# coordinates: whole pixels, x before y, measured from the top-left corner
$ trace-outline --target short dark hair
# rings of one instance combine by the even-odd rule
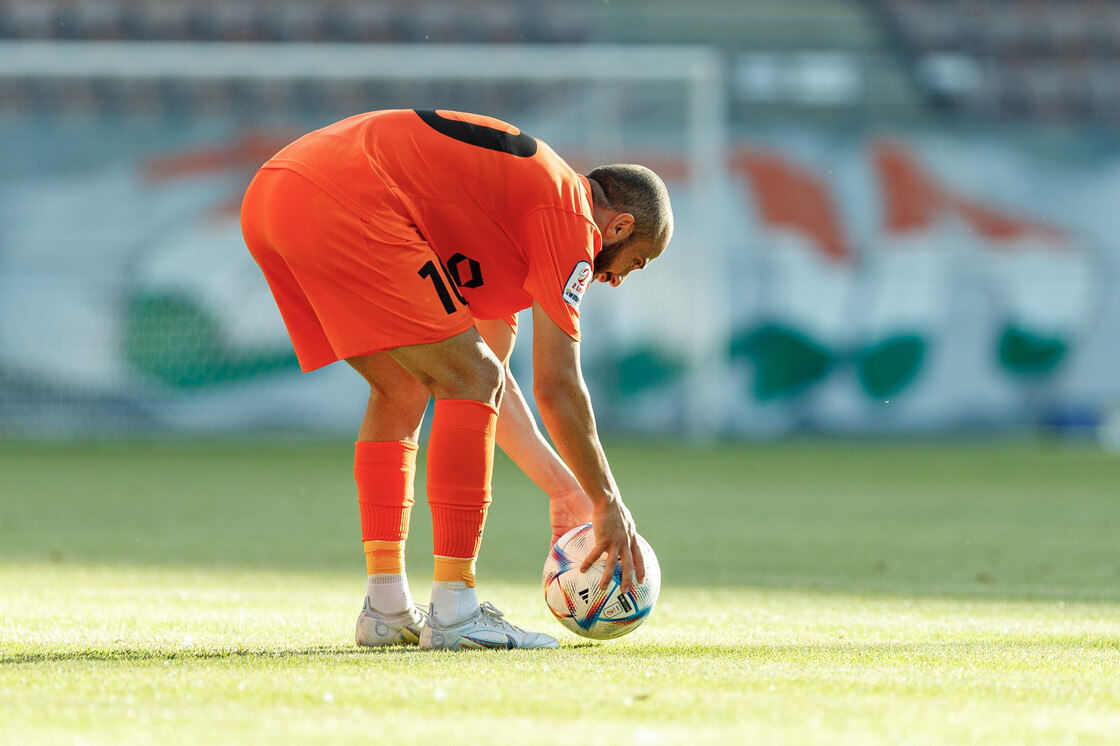
[[[662,245],[668,241],[673,228],[673,217],[667,188],[661,178],[649,168],[634,164],[613,164],[597,167],[587,175],[588,179],[597,182],[602,188],[609,208],[634,215],[634,230],[632,236],[633,240],[646,240]]]

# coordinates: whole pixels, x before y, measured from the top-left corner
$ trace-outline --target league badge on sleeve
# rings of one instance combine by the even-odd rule
[[[563,296],[564,301],[578,310],[584,294],[592,279],[592,264],[584,259],[576,264],[564,287]]]

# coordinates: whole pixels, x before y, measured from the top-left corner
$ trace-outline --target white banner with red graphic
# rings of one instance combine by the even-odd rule
[[[1045,157],[996,137],[955,137],[944,133],[894,136],[760,135],[739,141],[729,155],[720,213],[728,265],[703,274],[729,299],[722,433],[749,436],[809,430],[842,433],[933,432],[1009,426],[1097,427],[1120,398],[1120,208],[1120,151],[1089,160]],[[288,427],[348,431],[356,428],[364,399],[361,380],[338,365],[311,375],[300,374],[267,287],[241,241],[237,208],[251,171],[294,133],[267,136],[221,133],[124,154],[106,166],[59,165],[45,174],[0,174],[0,432],[70,432],[143,426],[201,431]],[[713,289],[652,280],[665,262],[633,277],[619,290],[586,283],[586,267],[575,267],[565,290],[584,318],[586,373],[605,427],[673,430],[686,420],[689,357],[680,327],[689,303]],[[695,211],[684,197],[675,201],[679,234]],[[522,348],[514,362],[525,368],[528,357]]]

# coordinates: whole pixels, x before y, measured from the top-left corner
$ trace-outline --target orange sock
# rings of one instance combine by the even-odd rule
[[[386,541],[368,540],[363,542],[364,551],[366,558],[367,575],[382,574],[404,575],[405,571],[405,541]]]
[[[418,445],[409,441],[380,442],[358,441],[355,448],[354,474],[357,485],[362,531],[368,573],[404,573],[404,544],[408,535],[411,508],[414,503],[414,480]]]
[[[466,587],[475,588],[475,579],[476,557],[463,558],[446,557],[435,555],[434,580],[438,582],[445,582],[462,581]]]
[[[497,410],[488,404],[474,401],[441,399],[436,401],[427,451],[427,494],[433,522],[434,553],[437,558],[435,581],[468,581],[470,586],[474,586],[474,561],[478,554],[487,512],[491,499],[491,481],[493,465]]]

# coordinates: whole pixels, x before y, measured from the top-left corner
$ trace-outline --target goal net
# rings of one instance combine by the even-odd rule
[[[81,434],[115,430],[213,431],[280,428],[352,431],[361,413],[361,381],[338,365],[305,377],[297,372],[287,338],[263,280],[241,242],[236,211],[254,167],[300,133],[361,111],[385,108],[461,109],[496,116],[547,142],[581,173],[603,163],[633,161],[651,166],[668,182],[677,218],[672,249],[648,271],[633,275],[619,291],[601,286],[589,292],[583,307],[585,371],[603,427],[709,434],[720,428],[729,285],[720,216],[726,139],[724,68],[719,54],[701,47],[599,46],[372,45],[315,43],[0,42],[0,148],[7,167],[0,182],[0,403],[0,434]],[[531,324],[525,319],[514,372],[528,384]]]

